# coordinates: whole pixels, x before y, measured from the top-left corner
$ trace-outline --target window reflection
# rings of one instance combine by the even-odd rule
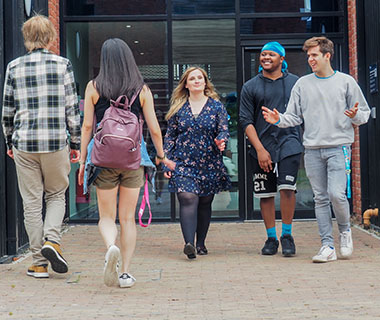
[[[339,11],[343,10],[343,0],[273,0],[269,1],[255,0],[240,0],[240,9],[242,13],[247,13],[282,12],[305,12],[328,11]]]
[[[131,15],[162,14],[166,13],[166,0],[127,0],[129,1],[121,0],[82,0],[66,0],[66,14],[70,16],[75,15]]]
[[[286,33],[318,33],[339,32],[343,31],[343,17],[305,17],[297,18],[263,18],[241,19],[240,30],[241,28],[241,34],[263,34]]]
[[[197,14],[220,13],[235,13],[235,0],[211,0],[205,1],[183,0],[172,0],[173,6],[173,14]]]

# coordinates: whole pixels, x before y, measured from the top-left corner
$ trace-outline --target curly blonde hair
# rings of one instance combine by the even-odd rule
[[[177,113],[179,109],[183,106],[188,99],[189,95],[189,91],[186,87],[187,79],[190,73],[198,69],[203,75],[205,80],[205,86],[204,93],[205,95],[219,101],[219,96],[216,92],[213,85],[209,79],[205,70],[202,68],[194,66],[195,67],[189,67],[183,74],[177,86],[173,91],[170,102],[170,108],[164,119],[168,120]]]

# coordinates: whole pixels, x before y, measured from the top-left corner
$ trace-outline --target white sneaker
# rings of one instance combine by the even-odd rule
[[[340,253],[343,258],[347,258],[351,256],[353,252],[353,245],[351,229],[348,230],[341,233],[340,234]]]
[[[312,259],[313,262],[318,263],[322,263],[337,260],[337,258],[335,248],[327,245],[324,246],[323,245],[317,255],[315,255]]]
[[[127,273],[124,273],[120,275],[119,280],[119,284],[121,288],[130,287],[131,287],[135,284],[136,280],[133,276]]]
[[[108,250],[105,256],[104,277],[104,282],[106,286],[117,286],[118,282],[118,273],[117,266],[120,254],[120,251],[118,247],[114,245],[111,245]]]

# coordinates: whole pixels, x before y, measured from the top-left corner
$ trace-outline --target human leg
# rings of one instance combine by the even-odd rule
[[[194,245],[195,234],[197,226],[197,213],[199,198],[196,194],[188,192],[181,192],[176,194],[180,205],[180,219],[181,227],[185,243],[190,243]]]
[[[280,238],[282,249],[282,254],[288,257],[293,255],[296,253],[296,249],[293,236],[292,235],[292,223],[294,215],[296,202],[295,191],[296,193],[296,184],[299,166],[301,158],[301,154],[295,154],[281,160],[278,164],[278,178],[277,176],[278,189],[280,192],[280,200],[282,223],[282,233]]]
[[[326,160],[323,158],[321,149],[305,149],[305,170],[314,194],[315,208],[315,212],[318,224],[322,245],[325,246],[325,245],[334,247],[334,242],[332,232],[332,224],[330,202],[328,193],[327,166]]]
[[[267,239],[261,251],[262,255],[273,255],[277,253],[279,242],[277,238],[275,226],[275,207],[274,196],[269,198],[260,198],[260,205],[261,213],[263,218],[267,233]]]
[[[117,263],[119,258],[120,253],[119,248],[117,248],[115,244],[118,232],[115,221],[116,217],[116,213],[118,186],[111,189],[102,189],[98,187],[96,189],[97,195],[99,214],[99,219],[98,226],[99,230],[107,249],[105,257],[104,276],[104,283],[108,286],[112,286],[117,285],[118,281]]]
[[[212,202],[214,198],[214,194],[202,197],[199,197],[198,209],[197,216],[197,227],[196,231],[197,237],[197,242],[196,246],[199,254],[208,254],[207,250],[205,246],[205,241],[209,227],[211,219],[212,209]]]
[[[351,256],[353,252],[353,246],[352,235],[350,225],[350,213],[349,204],[346,195],[347,178],[346,175],[345,161],[342,147],[338,147],[329,149],[328,166],[327,170],[328,174],[329,188],[328,186],[329,195],[337,222],[340,233],[340,253],[343,258],[347,258]],[[347,147],[348,151],[351,148]]]
[[[45,241],[40,253],[50,262],[53,270],[59,273],[66,273],[68,270],[68,265],[62,254],[60,243],[61,241],[61,231],[62,223],[65,213],[65,193],[69,183],[68,175],[70,171],[69,150],[67,145],[64,149],[55,152],[43,154],[40,155],[43,180],[45,194],[46,212],[44,224],[44,235]]]
[[[196,253],[194,245],[195,235],[196,230],[197,226],[197,211],[199,200],[198,195],[188,192],[180,192],[176,194],[180,205],[180,221],[182,233],[185,241],[184,253],[188,256],[189,259],[193,259],[196,257]]]
[[[42,174],[40,164],[40,159],[39,154],[25,153],[13,148],[13,151],[17,174],[18,184],[20,193],[23,200],[24,216],[24,222],[26,231],[28,235],[30,248],[33,259],[33,265],[38,266],[47,265],[48,261],[41,255],[41,250],[43,243],[43,231],[42,208],[43,187]]]
[[[121,257],[122,257],[121,273],[128,273],[131,260],[135,249],[136,243],[136,233],[135,212],[138,199],[139,195],[140,188],[127,188],[121,186],[119,196],[119,219],[121,231],[120,236]]]

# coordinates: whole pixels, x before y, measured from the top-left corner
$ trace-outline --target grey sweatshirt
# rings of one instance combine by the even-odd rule
[[[297,81],[292,90],[289,102],[285,113],[280,115],[280,121],[277,127],[284,128],[300,125],[304,121],[304,126],[303,143],[306,148],[325,148],[343,145],[351,145],[354,141],[354,130],[353,125],[360,125],[367,122],[370,114],[370,110],[363,94],[356,81],[351,76],[337,71],[335,74],[327,78],[319,78],[314,73],[302,77]],[[359,109],[355,117],[351,119],[344,114],[344,111],[353,107],[357,101],[359,104]]]

